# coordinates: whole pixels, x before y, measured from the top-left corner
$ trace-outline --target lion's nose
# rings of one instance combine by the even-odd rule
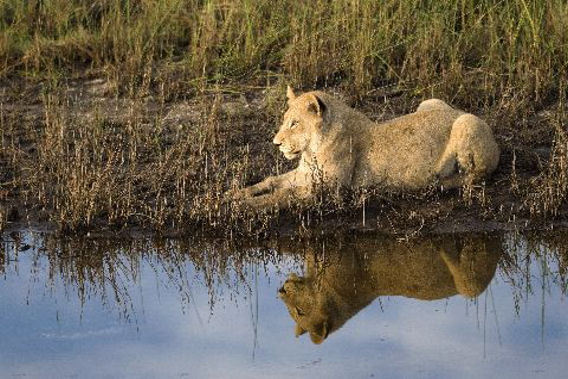
[[[285,286],[283,286],[279,288],[278,291],[279,294],[285,294],[286,292],[285,288],[283,287]]]
[[[279,138],[278,133],[273,139],[273,144],[277,145],[275,146],[280,146],[282,143]]]

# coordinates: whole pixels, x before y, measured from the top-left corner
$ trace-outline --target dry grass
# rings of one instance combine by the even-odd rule
[[[372,193],[356,194],[345,203],[332,198],[332,204],[316,204],[310,212],[299,210],[296,218],[302,226],[355,207],[362,213],[369,205],[420,225],[448,214],[455,208],[482,211],[486,218],[509,218],[499,206],[505,193],[514,217],[562,218],[567,205],[567,161],[568,5],[562,0],[543,2],[523,0],[493,1],[454,0],[445,2],[406,1],[293,1],[159,0],[33,1],[7,0],[0,3],[0,228],[9,220],[37,219],[55,223],[62,231],[138,225],[158,230],[192,228],[221,230],[229,234],[260,230],[275,223],[271,214],[261,214],[252,220],[235,207],[222,207],[219,194],[232,186],[242,186],[284,167],[269,141],[284,105],[283,88],[289,82],[301,88],[327,88],[347,96],[347,100],[376,119],[411,111],[421,99],[436,96],[483,116],[491,124],[504,151],[501,167],[488,187],[464,189],[461,204],[430,192],[425,201],[443,203],[433,216],[402,209],[398,197],[384,199]],[[182,104],[191,116],[171,121],[172,109]],[[101,77],[105,88],[93,95],[85,84]]]
[[[246,172],[255,171],[262,172],[267,170],[258,166],[263,163],[237,159],[258,149],[241,144],[256,130],[245,114],[231,115],[221,111],[214,96],[202,99],[191,107],[196,116],[190,121],[182,124],[163,124],[165,108],[149,111],[145,107],[149,104],[135,100],[121,103],[120,120],[105,118],[97,105],[85,113],[77,113],[72,100],[54,91],[42,96],[44,114],[39,128],[31,124],[28,130],[21,128],[18,116],[6,122],[3,154],[8,173],[14,179],[6,183],[7,190],[16,198],[24,201],[24,208],[37,214],[41,220],[53,222],[63,230],[74,230],[109,226],[113,228],[140,225],[158,230],[193,227],[204,223],[213,228],[220,227],[219,220],[239,219],[239,211],[221,207],[221,196],[230,184],[243,186]],[[242,126],[233,132],[228,127],[235,124]]]

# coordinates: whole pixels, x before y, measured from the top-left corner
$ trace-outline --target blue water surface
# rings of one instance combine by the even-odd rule
[[[15,238],[5,234],[0,258],[0,378],[274,378],[311,377],[334,378],[472,378],[489,377],[512,378],[562,378],[568,370],[568,307],[561,255],[543,243],[529,244],[524,237],[504,236],[504,246],[516,245],[516,252],[505,252],[519,259],[508,265],[500,264],[488,288],[473,300],[458,296],[431,301],[395,296],[382,296],[355,315],[319,345],[313,344],[307,336],[294,337],[294,322],[277,294],[288,273],[304,271],[302,256],[281,255],[275,250],[226,257],[208,266],[196,258],[170,259],[168,253],[154,251],[150,244],[136,252],[118,246],[114,252],[92,253],[101,263],[98,274],[87,273],[89,265],[76,263],[80,256],[89,256],[88,241],[77,251],[47,246],[44,235],[24,230]],[[207,260],[215,250],[200,256]],[[270,255],[276,259],[263,259],[261,254]]]

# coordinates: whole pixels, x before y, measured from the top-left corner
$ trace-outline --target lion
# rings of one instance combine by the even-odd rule
[[[401,296],[425,300],[432,300],[446,298],[459,294],[467,298],[473,298],[484,292],[494,275],[502,250],[502,244],[498,238],[469,238],[463,241],[444,241],[428,240],[412,243],[401,243],[391,239],[373,239],[358,237],[356,241],[344,244],[332,251],[326,244],[325,260],[318,260],[318,254],[308,249],[306,256],[306,275],[302,277],[292,272],[278,291],[296,325],[295,333],[297,337],[307,332],[314,344],[320,344],[333,332],[339,329],[352,317],[380,296]]]
[[[396,190],[414,190],[437,184],[445,188],[454,188],[484,179],[496,169],[499,161],[500,151],[490,127],[478,117],[453,108],[441,100],[432,99],[422,102],[414,113],[376,124],[360,112],[349,107],[341,101],[321,91],[313,91],[296,96],[292,88],[287,87],[288,109],[284,114],[283,123],[272,141],[288,160],[300,159],[297,168],[278,176],[269,176],[259,183],[236,192],[234,196],[255,207],[264,207],[274,205],[285,207],[290,204],[290,199],[308,199],[314,195],[313,183],[317,180],[329,186],[352,189],[356,188],[378,186]]]

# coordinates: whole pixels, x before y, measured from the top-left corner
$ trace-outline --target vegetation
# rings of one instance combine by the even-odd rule
[[[374,206],[380,214],[392,209],[405,220],[416,219],[417,226],[459,210],[473,210],[495,219],[562,217],[566,212],[568,188],[568,117],[566,101],[568,89],[568,5],[565,1],[505,0],[396,1],[346,0],[331,1],[206,0],[6,0],[0,3],[0,228],[8,221],[32,219],[52,222],[64,230],[91,229],[102,226],[138,225],[159,230],[223,225],[223,231],[256,230],[275,221],[272,214],[257,215],[255,221],[243,216],[237,206],[226,207],[220,199],[224,190],[260,179],[277,168],[285,169],[269,141],[285,105],[283,88],[288,82],[302,89],[319,88],[337,93],[378,120],[412,110],[420,100],[435,96],[483,116],[493,127],[503,151],[501,167],[487,187],[464,189],[457,206],[453,196],[430,191],[422,204],[442,203],[435,212],[420,212],[420,201],[413,196],[410,211],[398,207],[406,198],[386,198],[381,194],[357,194],[339,209]],[[337,204],[317,204],[317,210],[297,212],[303,226],[315,215],[338,214]]]

